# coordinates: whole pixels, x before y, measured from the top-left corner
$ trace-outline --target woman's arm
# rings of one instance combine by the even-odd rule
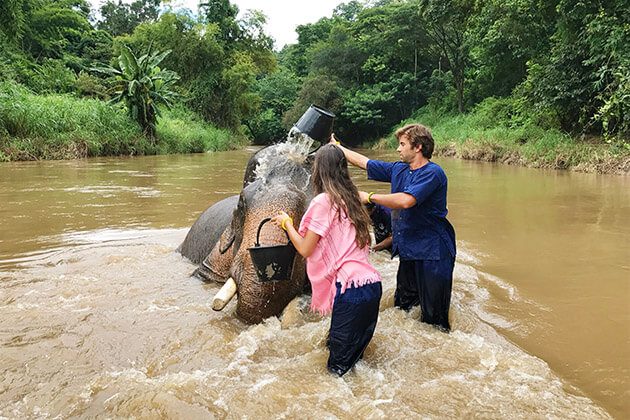
[[[306,234],[303,238],[298,232],[293,225],[293,221],[285,212],[281,212],[271,220],[272,222],[281,228],[285,229],[291,241],[296,249],[303,257],[308,258],[313,252],[320,238],[319,235],[310,230],[307,230]]]

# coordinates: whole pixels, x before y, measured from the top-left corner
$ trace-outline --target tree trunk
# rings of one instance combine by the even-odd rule
[[[456,71],[453,75],[454,79],[454,83],[456,90],[456,97],[459,114],[464,112],[464,77],[463,72]]]

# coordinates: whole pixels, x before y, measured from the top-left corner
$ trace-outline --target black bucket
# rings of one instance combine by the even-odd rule
[[[259,237],[262,226],[272,218],[264,218],[261,222],[258,228],[254,247],[248,248],[255,270],[261,282],[265,282],[285,280],[289,279],[296,251],[290,239],[286,245],[260,246]]]
[[[300,131],[313,139],[322,143],[327,143],[332,133],[332,131],[335,114],[329,111],[314,105],[311,105],[294,126]]]

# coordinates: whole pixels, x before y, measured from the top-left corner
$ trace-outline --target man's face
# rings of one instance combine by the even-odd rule
[[[405,163],[411,163],[416,155],[418,154],[421,148],[421,144],[414,148],[411,144],[409,140],[408,135],[405,134],[399,137],[399,145],[396,151],[399,153],[401,161]]]

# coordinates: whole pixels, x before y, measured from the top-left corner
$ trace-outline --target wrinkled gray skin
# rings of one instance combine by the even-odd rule
[[[308,282],[306,276],[304,259],[296,253],[291,278],[286,280],[266,283],[261,283],[255,272],[248,249],[254,245],[259,224],[265,218],[275,216],[281,210],[286,212],[296,221],[300,220],[307,207],[311,197],[310,185],[311,161],[300,162],[289,157],[282,143],[262,149],[251,158],[248,164],[244,178],[244,187],[239,197],[238,204],[232,215],[231,222],[197,271],[198,275],[205,279],[224,283],[231,276],[236,283],[238,290],[237,316],[248,323],[257,323],[268,317],[279,315],[292,299],[303,292]],[[266,223],[260,232],[260,245],[283,245],[288,242],[284,231],[271,223]]]
[[[231,223],[232,215],[238,204],[239,196],[235,195],[218,202],[206,209],[191,227],[184,241],[179,247],[177,251],[194,263],[199,264],[209,255],[212,249],[218,241],[225,228]]]

